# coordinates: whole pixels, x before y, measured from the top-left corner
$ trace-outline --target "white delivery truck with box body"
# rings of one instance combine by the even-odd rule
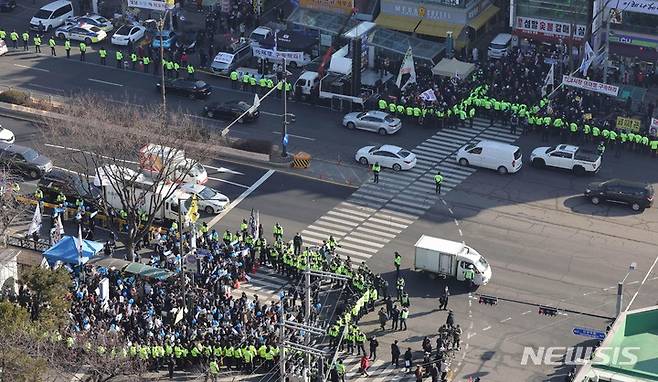
[[[491,268],[485,258],[472,248],[462,243],[433,237],[423,234],[415,244],[415,253],[414,266],[416,270],[427,271],[445,277],[454,277],[460,281],[465,281],[464,272],[468,269],[469,265],[473,265],[473,269],[475,273],[473,283],[478,286],[487,284],[492,276]]]
[[[124,208],[122,198],[131,197],[130,206],[136,206],[138,200],[143,205],[140,209],[153,214],[156,221],[177,221],[181,212],[184,220],[190,206],[192,195],[179,189],[177,184],[161,182],[157,184],[151,179],[131,169],[114,165],[107,165],[97,169],[93,184],[100,189],[104,200],[110,206],[118,211]],[[124,191],[117,191],[118,187],[122,188],[130,184],[129,195]],[[179,206],[182,206],[182,211],[179,211]]]

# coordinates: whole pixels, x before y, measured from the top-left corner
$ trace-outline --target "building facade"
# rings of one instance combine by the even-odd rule
[[[606,13],[610,18],[609,34],[610,42],[610,54],[628,57],[633,57],[654,64],[658,63],[658,2],[654,0],[613,0],[606,3]]]
[[[542,1],[526,0],[510,0],[510,26],[515,36],[551,43],[570,42],[579,43],[586,37],[588,20],[588,0],[546,0]]]

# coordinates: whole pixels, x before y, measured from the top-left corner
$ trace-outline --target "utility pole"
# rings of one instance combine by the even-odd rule
[[[302,378],[304,382],[311,381],[311,356],[316,356],[322,358],[326,358],[330,355],[324,350],[311,346],[311,335],[322,336],[326,335],[326,329],[322,328],[318,328],[311,325],[311,276],[323,278],[346,281],[350,279],[346,276],[340,275],[329,272],[310,270],[310,256],[306,256],[307,263],[304,273],[305,295],[304,301],[305,305],[304,319],[304,323],[286,320],[285,313],[285,305],[282,298],[280,305],[281,309],[281,313],[279,337],[279,345],[280,357],[279,361],[280,373],[280,382],[285,382],[287,375],[286,369],[285,348],[302,352],[305,354],[304,365],[302,371]],[[295,331],[304,331],[304,343],[301,344],[286,340],[285,328]],[[335,362],[336,356],[335,354],[332,359],[332,364]],[[328,375],[326,371],[324,381]],[[344,290],[345,284],[342,285]]]
[[[604,65],[603,83],[607,83],[608,75],[609,48],[610,26],[610,13],[605,11],[606,10],[605,5],[603,11],[606,18],[605,46]]]
[[[288,78],[287,71],[287,61],[284,57],[283,62],[283,99],[284,111],[283,115],[282,138],[282,148],[281,157],[287,157],[287,146],[288,142],[287,127],[288,122],[287,103],[287,76]]]
[[[184,250],[184,246],[182,232],[183,224],[182,213],[183,209],[182,208],[183,205],[181,197],[178,200],[178,226],[179,242],[180,262],[180,266],[183,285],[183,295],[182,293],[183,301],[183,317],[185,316],[186,304],[186,300],[187,284],[184,266],[185,257]]]

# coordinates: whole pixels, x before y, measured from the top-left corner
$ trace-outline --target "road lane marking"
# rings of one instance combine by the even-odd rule
[[[311,141],[315,141],[317,139],[309,137],[308,137],[292,134],[287,134],[288,136],[296,138],[303,139]],[[273,134],[281,135],[281,132],[276,131],[272,131]]]
[[[492,326],[488,326],[484,328],[483,327],[482,331],[486,331],[492,328],[490,327]]]
[[[528,311],[522,313],[521,315],[526,315],[532,312],[533,311],[528,310]]]
[[[204,167],[209,168],[221,173],[228,173],[238,175],[243,175],[245,174],[234,170],[233,170],[223,167],[217,167],[209,165],[204,165]]]
[[[125,86],[124,85],[116,83],[106,81],[95,79],[89,78],[88,80],[90,81],[99,83],[114,86],[121,87]]]
[[[18,64],[13,64],[14,66],[22,68],[35,70],[45,72],[50,72],[50,70],[40,68],[32,67],[24,65]]]
[[[32,87],[39,88],[52,91],[60,92],[64,93],[66,91],[63,89],[50,87],[37,84],[33,83],[28,83],[27,85]]]
[[[283,117],[283,114],[279,114],[265,111],[260,110],[259,113],[262,114],[270,116],[279,117]]]
[[[512,317],[507,317],[507,318],[500,321],[500,323],[502,323],[508,321],[512,319]]]
[[[639,283],[639,280],[635,280],[637,281],[633,281],[626,284],[628,285],[633,285]]]
[[[212,219],[208,224],[209,229],[216,224],[226,215],[234,208],[253,192],[262,184],[274,174],[275,170],[270,169],[259,179],[233,201],[227,205],[223,211]]]
[[[249,186],[234,182],[218,178],[212,177],[208,177],[209,180],[213,180],[216,181],[233,185],[239,187],[247,189],[249,189]]]

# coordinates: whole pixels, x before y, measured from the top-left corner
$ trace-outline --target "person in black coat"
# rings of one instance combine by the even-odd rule
[[[391,344],[391,357],[392,359],[391,364],[395,366],[396,369],[399,365],[400,350],[398,344],[398,340],[395,340],[393,344]]]

